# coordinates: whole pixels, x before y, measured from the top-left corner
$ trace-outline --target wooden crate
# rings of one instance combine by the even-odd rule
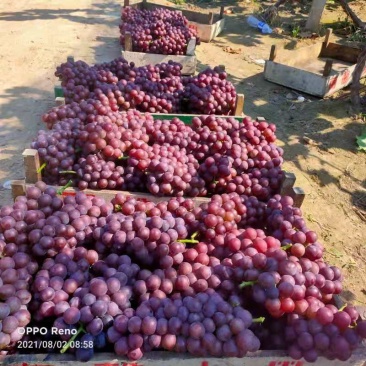
[[[186,55],[171,55],[157,54],[138,52],[134,52],[132,49],[132,41],[131,34],[127,32],[125,35],[125,43],[121,54],[123,58],[129,62],[133,62],[137,67],[149,65],[154,65],[160,63],[166,63],[169,61],[173,61],[182,64],[182,69],[181,71],[182,75],[191,75],[195,74],[197,61],[195,54],[196,38],[191,38],[188,44],[187,49]]]
[[[245,98],[244,94],[237,94],[235,104],[234,116],[220,116],[218,117],[225,118],[231,117],[240,118],[244,116],[244,104]],[[190,114],[167,114],[153,113],[152,115],[158,118],[162,118],[170,120],[175,117],[179,118],[188,125],[192,118],[200,115]],[[58,106],[65,105],[65,99],[63,96],[63,89],[60,84],[54,86],[55,103],[57,107]],[[68,56],[67,59],[68,62],[75,62],[74,56]],[[218,65],[224,72],[225,70],[225,65]]]
[[[16,180],[12,181],[12,190],[13,198],[24,194],[27,186],[32,185],[38,181],[42,180],[42,174],[40,170],[41,164],[39,155],[37,150],[33,149],[25,149],[23,153],[24,167],[24,180]],[[156,202],[165,201],[169,200],[172,197],[157,197],[147,193],[132,192],[117,190],[97,190],[87,189],[82,191],[87,195],[98,196],[110,201],[117,193],[121,193],[127,196],[132,196],[140,200]],[[285,172],[280,191],[280,195],[290,195],[294,200],[295,206],[301,207],[305,197],[305,191],[299,187],[295,187],[296,178],[295,174],[289,172]],[[196,197],[192,199],[198,207],[201,204],[209,201],[209,197]],[[71,187],[64,190],[64,195],[73,195],[80,190]],[[260,116],[257,120],[264,120]],[[156,115],[157,118],[161,118],[161,115]],[[62,187],[57,187],[55,188],[59,189]]]
[[[366,348],[361,346],[359,349],[355,350],[352,356],[348,361],[328,360],[323,357],[319,357],[315,364],[307,362],[304,359],[298,360],[291,359],[284,351],[260,351],[248,354],[243,358],[216,358],[212,357],[200,358],[188,355],[161,351],[155,351],[148,353],[139,361],[128,361],[127,359],[121,358],[111,353],[96,353],[92,360],[85,362],[75,361],[73,354],[37,354],[0,356],[0,360],[3,365],[10,366],[113,366],[216,366],[310,366],[314,365],[321,366],[366,366]]]
[[[224,6],[220,7],[220,14],[215,14],[212,12],[204,13],[197,11],[181,9],[178,9],[174,7],[155,3],[151,3],[145,0],[141,1],[141,0],[134,1],[124,0],[124,6],[129,6],[136,7],[140,9],[145,9],[150,10],[156,8],[163,8],[175,11],[180,11],[188,20],[190,25],[197,29],[197,35],[201,41],[205,42],[209,42],[219,35],[223,30],[225,25]]]
[[[359,49],[330,42],[331,29],[328,29],[324,42],[315,44],[295,50],[282,50],[277,53],[276,46],[272,46],[269,60],[265,63],[264,77],[269,81],[318,97],[326,97],[345,87],[351,83],[358,56],[362,50]],[[366,66],[363,72],[363,76],[366,76]]]

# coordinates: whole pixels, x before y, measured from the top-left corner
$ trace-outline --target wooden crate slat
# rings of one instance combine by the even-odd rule
[[[248,353],[244,358],[217,358],[213,357],[201,358],[195,357],[188,354],[182,354],[159,351],[154,351],[146,354],[141,360],[133,362],[110,353],[96,353],[91,361],[83,362],[76,361],[72,354],[40,354],[18,355],[0,356],[0,360],[4,366],[38,366],[42,365],[63,366],[141,366],[201,366],[205,365],[212,366],[311,366],[315,363],[309,363],[302,359],[297,361],[291,358],[283,351],[260,351],[253,353]],[[315,364],[318,366],[343,366],[347,365],[360,366],[364,366],[366,361],[366,349],[362,346],[354,351],[352,356],[349,360],[345,362],[337,360],[328,360],[323,357],[319,357]]]
[[[25,178],[28,183],[35,183],[40,180],[41,180],[42,176],[40,170],[39,172],[40,166],[40,161],[38,151],[34,149],[25,149],[23,153],[24,166],[25,172]]]

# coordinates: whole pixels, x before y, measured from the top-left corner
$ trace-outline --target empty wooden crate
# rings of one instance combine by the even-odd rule
[[[331,32],[328,28],[324,42],[315,44],[294,50],[285,50],[277,51],[276,46],[272,46],[269,60],[266,61],[264,75],[266,80],[318,97],[326,97],[345,87],[351,83],[358,57],[361,51],[360,49],[329,42]],[[366,67],[363,71],[363,76],[366,76]]]

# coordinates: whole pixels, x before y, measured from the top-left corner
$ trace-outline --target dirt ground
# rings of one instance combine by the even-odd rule
[[[294,103],[298,93],[265,81],[261,61],[268,58],[271,44],[279,44],[291,49],[302,43],[291,37],[291,33],[264,35],[246,25],[245,15],[269,3],[246,1],[230,3],[233,13],[228,16],[224,33],[210,44],[203,43],[196,49],[200,68],[224,64],[239,93],[245,93],[245,113],[254,117],[263,116],[278,126],[279,144],[284,147],[286,163],[284,168],[297,174],[297,184],[308,193],[302,208],[310,228],[319,233],[327,251],[326,260],[343,268],[346,279],[344,297],[348,300],[360,305],[366,305],[366,154],[357,151],[355,140],[365,126],[364,121],[352,119],[349,113],[351,104],[346,100],[321,100],[304,95],[307,101],[303,103]],[[120,55],[118,39],[118,28],[120,7],[119,2],[110,0],[69,0],[57,1],[35,0],[1,0],[0,6],[0,205],[11,202],[10,191],[1,186],[8,180],[24,178],[21,151],[27,147],[38,129],[44,128],[40,118],[42,113],[54,105],[53,87],[56,82],[54,75],[55,67],[70,55],[90,63],[108,61]],[[289,11],[285,9],[278,20],[278,27],[289,30],[306,20],[306,7],[298,4]],[[329,5],[322,22],[344,21],[345,15],[333,5]],[[206,2],[196,3],[194,7],[210,10]],[[304,136],[309,137],[311,144],[304,142]],[[211,2],[213,7],[217,6],[216,2]]]

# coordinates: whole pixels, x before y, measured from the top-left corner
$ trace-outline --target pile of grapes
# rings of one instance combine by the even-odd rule
[[[120,39],[120,43],[124,48],[125,42],[125,36],[126,32],[131,33],[133,51],[148,53],[170,55],[185,55],[187,50],[187,44],[191,38],[196,38],[197,44],[199,44],[199,40],[195,29],[189,26],[188,21],[180,11],[176,11],[160,8],[149,10],[141,10],[130,7],[125,7],[122,12],[120,30],[121,34]]]
[[[77,360],[86,361],[92,358],[95,352],[114,351],[118,356],[138,360],[147,352],[158,349],[201,356],[240,357],[260,349],[285,349],[292,358],[315,362],[319,356],[346,361],[366,336],[366,321],[361,321],[355,308],[349,305],[338,310],[334,305],[334,296],[342,291],[342,276],[340,270],[323,262],[323,248],[315,233],[307,228],[300,210],[293,206],[292,198],[275,195],[265,203],[254,197],[232,193],[213,196],[209,202],[196,207],[191,199],[175,198],[157,204],[139,201],[117,194],[111,202],[79,192],[72,196],[66,196],[40,181],[27,189],[25,196],[18,196],[13,206],[3,206],[0,211],[0,350],[3,355],[18,351],[43,353],[66,352],[74,353]],[[20,340],[38,344],[32,349],[20,349]],[[31,328],[43,326],[42,336],[32,334]]]
[[[83,61],[67,62],[58,66],[55,75],[62,80],[63,93],[67,104],[79,103],[85,101],[90,103],[94,101],[99,102],[105,107],[109,106],[113,111],[120,110],[124,111],[133,108],[143,112],[158,113],[172,113],[233,115],[235,110],[236,96],[235,86],[227,80],[227,75],[220,67],[208,68],[196,76],[188,77],[181,75],[182,65],[171,61],[161,64],[136,67],[122,58],[118,58],[110,62],[90,66]],[[51,111],[46,114],[45,120],[52,122],[55,111]],[[72,118],[74,113],[70,112]]]
[[[43,175],[45,183],[63,185],[69,181],[80,189],[115,189],[150,193],[156,196],[183,196],[194,197],[233,192],[257,197],[261,200],[267,200],[279,191],[283,176],[282,165],[282,149],[275,145],[275,125],[264,122],[256,122],[247,117],[240,122],[230,117],[226,119],[213,116],[192,117],[192,125],[187,125],[175,117],[172,121],[162,120],[153,120],[152,116],[134,111],[122,112],[114,112],[106,106],[107,100],[105,104],[97,102],[83,102],[60,107],[46,116],[46,122],[52,120],[53,130],[40,132],[30,147],[38,150],[44,168]]]

